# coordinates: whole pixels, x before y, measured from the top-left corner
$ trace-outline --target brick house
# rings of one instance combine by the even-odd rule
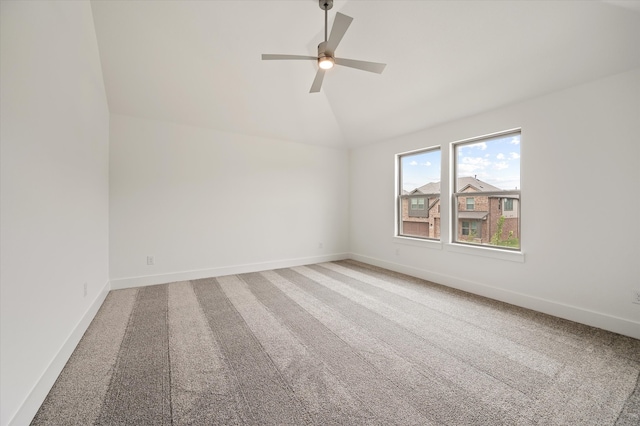
[[[511,237],[519,239],[519,194],[500,194],[504,190],[482,181],[474,177],[463,177],[458,179],[458,193],[469,193],[470,195],[461,195],[457,196],[458,220],[456,241],[465,241],[481,244],[489,244],[498,228],[498,221],[500,217],[504,217],[504,221],[500,240],[505,240]],[[440,239],[440,182],[432,182],[408,192],[404,191],[401,197],[402,207],[402,235]]]
[[[402,204],[402,229],[401,233],[404,235],[440,239],[440,182],[432,182],[410,192],[403,194],[401,198]]]

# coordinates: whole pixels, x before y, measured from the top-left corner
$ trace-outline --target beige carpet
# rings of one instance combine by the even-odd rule
[[[640,341],[458,291],[353,261],[344,261],[111,292],[34,419],[33,425],[190,425],[237,424],[294,425],[640,425]]]

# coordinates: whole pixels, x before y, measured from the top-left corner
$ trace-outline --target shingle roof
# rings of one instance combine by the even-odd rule
[[[462,177],[458,179],[457,192],[462,192],[462,190],[470,186],[474,187],[480,191],[502,191],[503,189],[497,187],[482,181],[476,178],[472,177]]]
[[[440,182],[432,182],[424,185],[416,189],[418,191],[425,194],[429,194],[440,193]]]
[[[458,178],[458,192],[460,192],[464,189],[470,186],[474,187],[479,191],[502,191],[503,189],[497,187],[482,181],[476,178],[468,176],[470,177],[464,177]],[[408,194],[435,194],[440,193],[440,182],[430,182],[407,193]]]

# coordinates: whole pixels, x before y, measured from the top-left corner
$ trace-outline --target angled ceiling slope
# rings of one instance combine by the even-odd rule
[[[624,1],[559,1],[360,1],[336,0],[328,16],[330,28],[338,11],[354,18],[340,45],[340,57],[363,58],[388,64],[382,75],[336,66],[324,82],[321,93],[309,94],[310,77],[317,73],[316,61],[261,61],[262,52],[292,52],[317,56],[317,44],[324,36],[324,16],[316,1],[164,1],[122,2],[92,0],[92,6],[110,112],[162,120],[249,135],[337,147],[355,146],[375,142],[620,72],[640,67],[640,13]]]

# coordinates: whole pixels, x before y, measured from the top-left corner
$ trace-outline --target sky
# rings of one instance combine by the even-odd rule
[[[520,189],[520,135],[507,135],[474,143],[457,145],[456,154],[456,167],[457,177],[475,176],[480,180],[505,190]],[[403,173],[402,180],[403,189],[410,191],[427,183],[440,181],[441,164],[440,159],[440,150],[435,150],[412,155],[406,155],[402,157],[402,169]]]
[[[416,154],[402,156],[402,185],[403,189],[409,192],[416,188],[431,182],[439,182],[441,179],[441,157],[440,150],[435,150]]]

